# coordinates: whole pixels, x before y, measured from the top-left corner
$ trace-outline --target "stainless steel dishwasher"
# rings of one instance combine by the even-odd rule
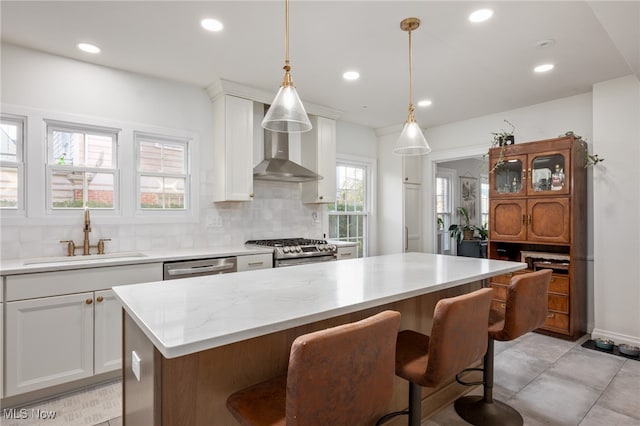
[[[168,280],[219,274],[237,272],[237,257],[222,257],[220,258],[214,258],[195,260],[164,262],[163,280]]]

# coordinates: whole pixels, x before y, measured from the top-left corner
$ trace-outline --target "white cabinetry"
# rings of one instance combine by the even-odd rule
[[[6,387],[6,397],[92,376],[93,374],[93,292],[11,302],[7,302]]]
[[[317,116],[309,116],[313,127],[311,131],[302,133],[301,150],[301,162],[303,166],[317,173],[322,176],[321,180],[301,183],[302,199],[303,203],[331,203],[335,202],[336,189],[336,124],[335,120]]]
[[[421,166],[422,156],[404,156],[403,159],[403,183],[408,183],[421,184]]]
[[[273,268],[273,254],[255,254],[253,255],[245,255],[237,257],[237,270],[238,272],[250,270]]]
[[[253,135],[254,101],[228,95],[222,95],[213,101],[213,117],[214,171],[215,176],[214,187],[214,201],[247,201],[253,199]]]
[[[5,277],[6,339],[4,349],[6,356],[4,367],[5,381],[4,398],[89,377],[121,368],[121,307],[109,288],[113,286],[162,280],[162,263],[143,264],[15,275]]]
[[[111,290],[95,291],[94,305],[94,374],[99,374],[115,370],[121,368],[122,352],[122,308],[119,301],[115,297],[115,293]]]
[[[351,246],[338,246],[337,249],[337,260],[340,260],[357,258],[357,247],[358,246],[355,245]]]
[[[403,249],[404,252],[417,252],[421,251],[421,232],[420,228],[421,208],[421,185],[404,183],[403,186],[404,212],[403,219],[404,232]]]

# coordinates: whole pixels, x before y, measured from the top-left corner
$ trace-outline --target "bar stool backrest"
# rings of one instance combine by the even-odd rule
[[[300,425],[311,426],[372,424],[388,407],[393,392],[395,371],[395,348],[401,315],[394,311],[386,311],[357,322],[311,333],[299,337],[292,343],[287,377],[286,426]]]
[[[538,271],[519,275],[513,277],[507,291],[504,319],[504,325],[501,331],[495,333],[491,331],[489,336],[496,340],[507,341],[515,339],[542,326],[547,319],[548,309],[548,289],[552,273],[551,269],[543,269]]]
[[[493,291],[487,287],[474,292],[450,298],[442,299],[436,304],[431,333],[429,340],[428,362],[424,378],[420,385],[434,387],[443,382],[454,379],[458,373],[483,357],[487,349],[488,318]]]

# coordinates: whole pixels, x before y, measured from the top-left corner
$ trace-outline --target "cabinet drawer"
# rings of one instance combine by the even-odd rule
[[[491,287],[493,288],[493,299],[496,300],[502,301],[506,301],[507,294],[508,290],[508,286],[499,284],[491,283]]]
[[[542,328],[551,330],[552,331],[561,331],[567,333],[569,332],[569,315],[555,312],[548,312],[547,320],[545,322]]]
[[[548,294],[548,310],[557,312],[568,313],[569,311],[569,307],[568,296],[564,295]]]
[[[264,269],[268,268],[272,268],[273,258],[272,254],[257,254],[255,255],[238,256],[237,261],[237,270],[238,272],[250,270]]]
[[[557,293],[562,294],[569,295],[569,278],[565,276],[552,275],[552,277],[549,286],[549,292]]]

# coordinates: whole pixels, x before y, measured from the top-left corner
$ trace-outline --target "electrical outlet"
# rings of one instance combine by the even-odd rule
[[[134,351],[132,351],[132,371],[137,380],[140,381],[141,379],[141,360],[137,353]]]
[[[207,227],[222,227],[222,219],[220,215],[208,215],[207,218]]]

